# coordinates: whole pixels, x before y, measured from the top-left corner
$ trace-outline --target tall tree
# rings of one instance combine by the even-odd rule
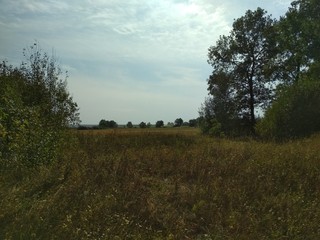
[[[230,117],[236,116],[241,119],[245,119],[251,131],[253,131],[256,120],[256,112],[257,108],[264,107],[268,105],[270,101],[272,91],[272,84],[270,84],[273,80],[268,72],[269,58],[274,54],[273,29],[275,21],[263,9],[259,8],[255,11],[247,10],[246,15],[234,21],[232,30],[229,36],[221,36],[216,45],[209,48],[208,58],[208,62],[213,68],[213,72],[208,81],[208,87],[209,93],[213,95],[214,106],[221,109],[226,109],[230,112]],[[215,115],[224,111],[215,110]]]

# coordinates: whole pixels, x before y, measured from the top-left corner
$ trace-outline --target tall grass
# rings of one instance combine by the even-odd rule
[[[246,141],[234,141],[223,139],[211,139],[192,131],[165,130],[161,131],[119,131],[75,132],[77,144],[65,150],[64,157],[61,161],[49,167],[42,167],[36,170],[23,169],[1,172],[0,181],[0,239],[6,239],[318,239],[320,235],[320,136],[284,144],[262,143],[250,140]]]

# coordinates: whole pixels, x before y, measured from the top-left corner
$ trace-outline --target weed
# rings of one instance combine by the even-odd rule
[[[252,140],[242,141],[208,138],[195,131],[169,130],[119,130],[113,131],[84,131],[74,133],[78,141],[77,145],[66,149],[61,160],[50,166],[43,166],[36,169],[14,169],[2,171],[0,177],[0,239],[6,239],[317,239],[320,235],[319,223],[320,219],[320,136],[314,136],[308,139],[281,144],[256,142]]]

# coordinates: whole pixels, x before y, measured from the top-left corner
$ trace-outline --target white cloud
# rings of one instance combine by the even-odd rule
[[[206,94],[206,79],[210,73],[210,69],[206,62],[208,46],[213,45],[220,35],[229,33],[233,19],[243,15],[248,8],[255,9],[258,5],[268,10],[276,16],[284,13],[290,2],[286,0],[245,0],[240,2],[236,0],[143,0],[89,0],[81,1],[71,0],[67,1],[57,0],[2,0],[0,11],[0,53],[15,64],[22,57],[21,49],[30,44],[36,39],[46,51],[50,52],[53,46],[61,62],[70,73],[69,89],[79,103],[83,122],[95,123],[103,117],[110,117],[122,123],[130,120],[153,121],[161,119],[165,121],[173,121],[175,117],[196,117],[197,111]]]
[[[15,14],[35,13],[39,13],[44,14],[44,13],[49,14],[55,13],[63,11],[63,12],[69,10],[69,6],[66,2],[62,1],[55,1],[49,0],[51,1],[33,0],[17,0],[13,1],[9,0],[3,0],[1,7],[5,9],[7,12]]]

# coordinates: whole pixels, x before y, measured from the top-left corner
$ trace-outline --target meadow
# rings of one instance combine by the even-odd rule
[[[236,140],[211,138],[200,134],[199,129],[187,128],[170,129],[128,129],[73,131],[59,161],[49,166],[43,166],[36,169],[20,168],[1,169],[0,182],[0,239],[216,239],[320,239],[320,135],[315,135],[309,138],[285,143],[261,142],[250,139]]]

